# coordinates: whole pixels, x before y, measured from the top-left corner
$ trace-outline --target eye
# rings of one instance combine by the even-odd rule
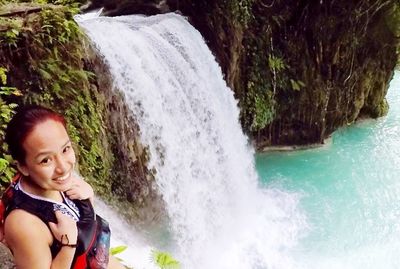
[[[48,164],[50,162],[50,158],[47,158],[47,157],[43,159],[39,162],[42,164]]]
[[[72,146],[67,145],[69,146],[67,146],[63,149],[63,153],[65,153],[69,151],[71,147]]]

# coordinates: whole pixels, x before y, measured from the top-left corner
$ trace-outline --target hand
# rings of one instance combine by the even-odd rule
[[[65,191],[65,194],[71,199],[78,199],[80,200],[89,199],[93,202],[94,193],[93,188],[85,181],[81,178],[75,175],[72,175],[72,183],[70,188]]]
[[[55,211],[56,218],[57,220],[57,224],[52,222],[49,222],[49,226],[52,233],[56,239],[57,240],[63,244],[76,244],[78,232],[76,222],[70,217],[63,214],[59,211]]]

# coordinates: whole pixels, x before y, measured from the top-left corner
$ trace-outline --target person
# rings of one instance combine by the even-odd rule
[[[0,205],[0,216],[1,226],[0,239],[11,249],[17,269],[70,269],[121,269],[126,268],[109,254],[110,230],[107,222],[93,212],[93,199],[94,193],[92,187],[75,173],[76,158],[72,144],[67,132],[65,119],[59,114],[47,108],[36,105],[30,105],[19,109],[7,126],[5,140],[9,147],[9,151],[16,162],[18,172],[10,186],[4,193]]]

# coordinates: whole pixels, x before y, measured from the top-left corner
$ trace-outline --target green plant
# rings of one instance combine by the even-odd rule
[[[127,249],[127,246],[118,246],[110,248],[109,253],[110,251],[110,255],[114,256],[121,253]],[[124,262],[121,258],[117,257],[114,257],[121,262]],[[134,269],[125,265],[124,266],[129,269]]]
[[[271,70],[271,71],[275,72],[279,72],[283,70],[287,67],[282,58],[279,57],[271,54],[269,54],[268,57],[268,65]]]
[[[305,87],[305,83],[300,80],[296,80],[290,79],[291,86],[294,91],[300,91],[301,88]]]
[[[0,140],[1,144],[0,153],[0,173],[1,183],[3,186],[8,184],[11,180],[16,170],[11,166],[12,160],[10,155],[6,154],[7,150],[7,145],[3,142],[4,140],[5,130],[9,121],[10,121],[15,109],[18,106],[14,103],[7,103],[2,97],[13,95],[20,95],[20,93],[15,87],[11,87],[7,86],[7,69],[3,67],[0,67],[0,86],[0,104]]]
[[[152,253],[152,257],[155,264],[162,269],[176,269],[180,268],[180,263],[171,256],[172,255],[166,252],[162,252],[157,250],[153,250]]]
[[[274,107],[274,101],[271,95],[273,93],[269,92],[266,92],[266,94],[255,94],[254,99],[254,109],[253,120],[251,126],[251,130],[256,131],[260,130],[263,128],[272,121],[275,115],[274,109],[273,111],[270,107]]]
[[[19,43],[19,49],[27,54],[24,58],[28,59],[27,68],[29,72],[24,77],[34,78],[22,83],[21,88],[26,89],[26,94],[21,103],[39,103],[52,108],[64,114],[68,124],[69,134],[77,149],[77,155],[79,159],[81,173],[86,176],[99,195],[111,195],[110,169],[112,156],[108,154],[103,141],[105,135],[104,124],[101,114],[104,108],[97,99],[98,95],[90,84],[93,80],[94,74],[86,70],[83,65],[84,49],[83,44],[85,37],[76,23],[73,19],[73,15],[77,12],[76,8],[56,6],[46,6],[41,11],[26,17],[26,30],[23,34],[24,39]]]
[[[227,7],[231,14],[234,22],[242,25],[246,28],[253,17],[254,16],[252,12],[252,6],[255,1],[256,0],[228,0]]]
[[[151,257],[152,261],[161,269],[179,269],[180,265],[179,261],[175,260],[169,253],[156,250],[152,250]],[[116,247],[110,248],[110,254],[114,256],[121,253],[127,249],[127,246],[118,246]],[[123,262],[123,260],[117,257],[117,259]]]
[[[110,254],[114,256],[120,253],[121,253],[127,249],[127,246],[119,246],[111,248],[110,249]]]
[[[22,30],[23,25],[23,21],[21,19],[17,18],[0,18],[0,24],[7,30],[3,31],[0,31],[0,45],[4,44],[10,46],[17,47],[17,43],[20,37],[20,34]]]
[[[95,189],[97,194],[111,196],[110,166],[113,158],[107,151],[105,140],[104,122],[101,114],[104,109],[103,103],[99,102],[98,98],[100,98],[90,83],[93,82],[94,74],[86,70],[83,63],[85,37],[72,17],[79,11],[73,5],[65,6],[43,5],[49,3],[58,4],[62,1],[53,1],[37,0],[33,6],[39,7],[38,11],[19,17],[22,27],[18,28],[14,27],[12,20],[0,18],[0,25],[7,30],[16,28],[19,32],[18,39],[9,39],[9,43],[4,43],[5,38],[0,38],[0,49],[1,61],[0,66],[10,66],[9,80],[17,83],[19,89],[23,89],[24,95],[20,98],[21,92],[5,83],[7,79],[4,67],[0,72],[0,78],[4,83],[0,85],[0,97],[4,97],[1,104],[6,105],[12,101],[21,105],[33,103],[48,106],[59,112],[64,114],[68,124],[70,136],[76,147],[79,160],[81,173],[86,176]],[[7,107],[2,106],[0,117],[5,122],[8,116]],[[0,170],[13,161],[0,154],[4,160],[0,165]],[[71,3],[79,3],[79,1],[64,1]],[[5,153],[7,149],[3,149],[0,153]],[[16,46],[10,46],[10,42]]]

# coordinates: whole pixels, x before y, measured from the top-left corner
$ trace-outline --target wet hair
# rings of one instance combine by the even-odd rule
[[[23,147],[23,144],[26,138],[34,128],[38,124],[45,122],[47,120],[53,120],[62,124],[66,128],[66,122],[63,116],[56,112],[48,108],[42,106],[36,105],[27,105],[29,106],[24,106],[18,109],[16,113],[8,124],[6,129],[5,140],[8,145],[9,151],[14,160],[17,160],[20,164],[25,164],[26,153]]]

